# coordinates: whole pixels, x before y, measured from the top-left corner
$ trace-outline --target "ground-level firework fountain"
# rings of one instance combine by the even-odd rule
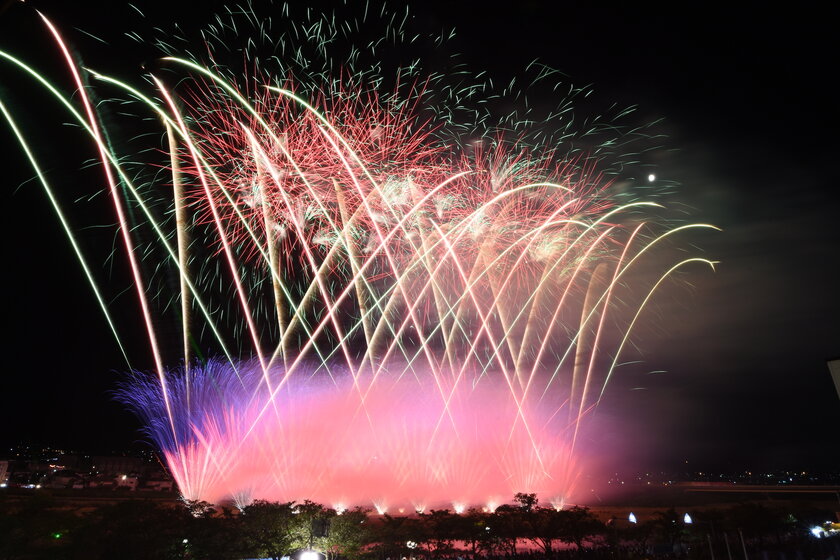
[[[477,504],[491,508],[508,500],[514,488],[525,488],[549,497],[559,506],[578,475],[562,421],[552,421],[553,409],[547,406],[518,407],[507,388],[491,377],[479,383],[473,374],[464,378],[462,387],[451,386],[445,402],[429,373],[414,365],[411,377],[384,373],[374,382],[369,377],[354,380],[364,389],[357,391],[349,374],[334,380],[291,380],[272,397],[257,363],[241,364],[237,372],[226,362],[212,361],[202,366],[169,375],[168,384],[176,435],[168,425],[160,385],[141,377],[125,388],[124,399],[138,407],[163,452],[185,497],[219,502],[232,501],[246,504],[254,497],[302,501],[310,498],[339,509],[358,504],[372,504],[380,511],[399,508],[411,511],[443,506],[458,509]]]
[[[87,69],[90,77],[131,97],[160,122],[165,134],[167,176],[140,185],[107,139],[80,71],[49,22],[79,90],[79,99],[59,99],[94,140],[112,198],[156,366],[154,375],[135,373],[119,394],[145,421],[186,499],[246,503],[253,499],[314,500],[340,507],[373,503],[381,512],[390,507],[494,506],[516,492],[536,492],[559,507],[573,496],[580,471],[578,454],[581,423],[600,398],[639,317],[656,289],[677,269],[706,259],[692,258],[669,263],[644,285],[634,285],[634,270],[676,233],[705,224],[659,227],[646,216],[658,203],[610,198],[597,164],[581,156],[562,157],[556,149],[522,148],[495,131],[480,142],[451,145],[439,132],[446,128],[421,117],[426,88],[397,86],[393,94],[380,95],[364,75],[311,85],[290,77],[281,82],[256,78],[244,89],[212,67],[172,56],[165,63],[186,78],[173,87],[150,75],[156,91],[150,95]],[[179,318],[182,355],[171,369],[159,327],[175,314]],[[4,105],[3,112],[29,156],[28,144]],[[19,60],[1,52],[5,61],[44,81]]]

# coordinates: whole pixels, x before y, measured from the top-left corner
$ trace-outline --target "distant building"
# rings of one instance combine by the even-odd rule
[[[128,475],[124,474],[116,477],[115,479],[116,487],[119,488],[126,488],[132,491],[136,491],[138,486],[139,478],[134,475]]]
[[[10,487],[31,488],[75,489],[82,490],[89,488],[157,492],[174,492],[175,484],[171,477],[154,458],[154,454],[89,455],[85,453],[63,451],[55,448],[32,444],[23,444],[9,450],[8,455],[0,457],[0,484]]]
[[[69,488],[74,486],[81,478],[76,472],[69,470],[58,470],[44,480],[47,488]]]
[[[146,480],[144,486],[140,489],[146,491],[169,492],[173,490],[174,484],[172,480],[161,477],[154,477]]]
[[[112,489],[116,487],[116,479],[107,475],[98,475],[91,478],[88,482],[88,488],[108,488]]]
[[[130,474],[134,473],[141,474],[145,472],[148,466],[142,458],[130,456],[93,456],[91,459],[91,467],[93,472],[100,474],[117,475]]]

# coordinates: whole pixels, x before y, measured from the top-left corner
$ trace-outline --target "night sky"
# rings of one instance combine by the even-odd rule
[[[707,258],[720,261],[717,271],[694,270],[689,285],[668,292],[656,303],[628,359],[642,362],[617,371],[588,434],[594,444],[615,451],[605,462],[609,468],[675,468],[687,463],[698,468],[838,468],[840,456],[836,443],[840,404],[825,362],[840,355],[840,197],[837,185],[837,106],[834,82],[838,57],[834,19],[824,13],[728,6],[726,10],[675,4],[668,8],[606,7],[602,3],[518,2],[492,9],[487,2],[413,2],[410,28],[425,32],[456,28],[450,49],[461,53],[465,62],[506,83],[535,58],[567,75],[572,84],[593,85],[591,108],[638,105],[634,118],[643,123],[664,119],[654,128],[668,137],[651,162],[658,177],[681,185],[672,196],[692,221],[713,223],[724,231],[692,239]],[[124,448],[141,439],[136,422],[110,396],[124,366],[51,208],[5,124],[1,125],[4,196],[6,356],[0,388],[0,444],[34,441],[92,449]],[[0,47],[59,76],[60,58],[29,6],[40,8],[57,24],[85,60],[118,76],[138,76],[147,53],[109,47],[82,34],[79,28],[122,46],[121,33],[154,22],[166,30],[174,21],[199,28],[222,3],[209,3],[206,9],[166,11],[173,2],[137,2],[147,19],[123,5],[99,12],[99,2],[37,2],[5,2],[0,13]],[[98,173],[80,169],[93,152],[79,149],[80,136],[49,121],[61,116],[37,105],[48,101],[5,66],[0,69],[0,97],[34,128],[49,127],[38,155],[54,178],[72,176],[100,187]],[[111,273],[114,286],[125,286],[125,270],[103,263],[115,241],[113,228],[92,226],[79,234],[103,278]],[[100,198],[83,206],[94,215],[108,204]],[[144,352],[138,329],[134,355]],[[128,297],[113,290],[117,304]]]

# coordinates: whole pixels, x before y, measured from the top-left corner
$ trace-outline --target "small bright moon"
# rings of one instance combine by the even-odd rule
[[[648,177],[648,181],[650,182],[654,182],[656,178],[655,174],[649,174]]]

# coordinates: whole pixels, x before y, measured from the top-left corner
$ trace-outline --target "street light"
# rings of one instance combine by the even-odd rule
[[[300,560],[319,560],[319,555],[316,551],[312,550],[306,550],[302,552],[300,556]]]

